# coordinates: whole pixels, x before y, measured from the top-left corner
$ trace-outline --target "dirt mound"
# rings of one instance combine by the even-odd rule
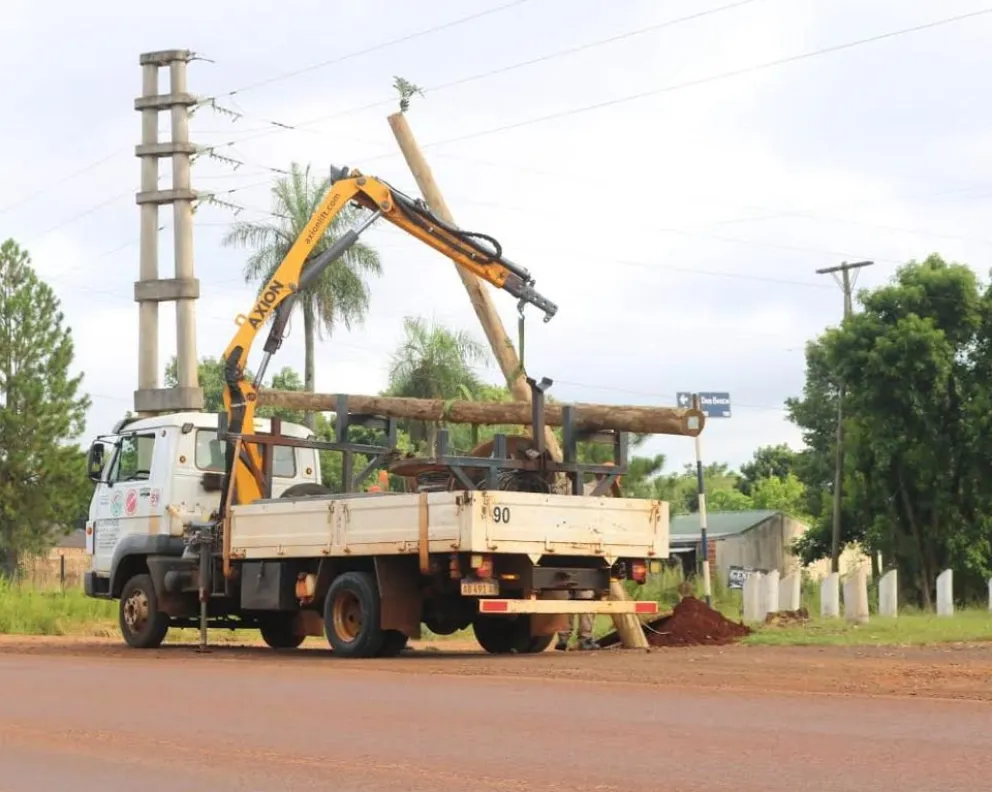
[[[659,647],[672,646],[721,645],[730,644],[750,634],[752,630],[745,625],[731,621],[715,610],[707,606],[703,601],[691,596],[685,596],[675,607],[671,613],[644,625],[645,632],[649,645]],[[616,632],[611,632],[599,641],[601,648],[621,644]]]
[[[767,613],[764,623],[768,626],[779,626],[783,627],[793,625],[804,625],[809,619],[808,611],[804,608],[794,611],[782,611]]]

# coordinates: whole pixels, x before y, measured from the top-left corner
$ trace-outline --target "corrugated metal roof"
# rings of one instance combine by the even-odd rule
[[[711,540],[739,534],[780,513],[775,510],[748,510],[744,511],[707,512],[707,535]],[[670,542],[698,542],[700,538],[699,515],[695,514],[679,515],[670,519]]]

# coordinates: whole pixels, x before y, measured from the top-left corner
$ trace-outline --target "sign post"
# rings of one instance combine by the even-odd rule
[[[700,524],[701,551],[704,594],[707,605],[712,607],[712,594],[709,561],[707,521],[704,480],[700,437],[697,433],[694,439],[697,479],[698,509]],[[729,418],[731,414],[731,401],[729,392],[678,392],[675,397],[679,407],[692,407],[703,412],[706,418]]]

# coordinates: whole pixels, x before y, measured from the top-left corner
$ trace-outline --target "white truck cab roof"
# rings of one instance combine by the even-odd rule
[[[199,412],[188,411],[135,419],[123,419],[115,425],[111,435],[117,435],[123,432],[131,433],[170,427],[181,427],[188,424],[193,428],[201,428],[216,429],[219,424],[219,413]],[[287,421],[281,421],[281,430],[283,434],[293,437],[303,439],[313,436],[313,432],[305,426]],[[256,417],[254,421],[254,431],[264,433],[271,432],[272,419]]]

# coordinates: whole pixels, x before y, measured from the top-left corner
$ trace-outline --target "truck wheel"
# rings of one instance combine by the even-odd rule
[[[312,482],[303,482],[289,487],[279,496],[283,498],[306,497],[332,494],[332,490],[319,484]]]
[[[377,656],[384,658],[389,658],[398,656],[406,648],[409,638],[405,633],[397,630],[387,630],[383,632],[384,640]]]
[[[375,657],[382,648],[385,636],[380,624],[380,596],[375,578],[367,572],[346,572],[336,578],[330,585],[324,605],[325,634],[332,649],[336,655],[343,657],[366,658]]]
[[[297,635],[295,631],[295,621],[292,615],[287,616],[281,615],[263,620],[259,627],[262,640],[272,649],[296,649],[305,641],[306,635]]]
[[[479,615],[472,623],[476,638],[485,651],[493,654],[516,653],[534,653],[543,651],[550,643],[554,636],[530,636],[530,616],[522,615],[515,618]]]
[[[157,609],[157,600],[150,574],[138,574],[129,579],[124,586],[119,601],[119,625],[125,642],[134,649],[156,648],[162,644],[169,627],[169,617]]]

